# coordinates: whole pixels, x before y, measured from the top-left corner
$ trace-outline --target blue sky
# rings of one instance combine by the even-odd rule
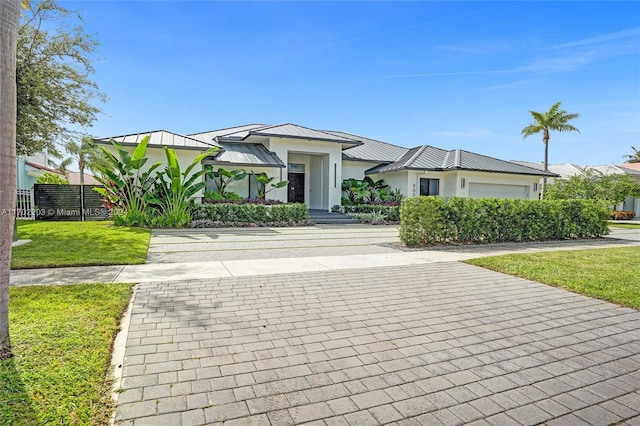
[[[563,109],[582,115],[575,123],[582,133],[553,133],[550,142],[550,163],[620,164],[632,145],[640,149],[640,2],[337,2],[227,2],[207,1],[193,2],[73,1],[60,4],[81,11],[87,32],[94,33],[101,44],[94,79],[110,99],[90,133],[102,137],[162,129],[185,134],[251,123],[277,124],[290,122],[313,128],[346,131],[408,147],[427,144],[447,149],[460,148],[508,160],[543,161],[543,143],[537,135],[523,140],[519,132],[533,121],[528,110],[545,111],[554,103],[563,100]]]

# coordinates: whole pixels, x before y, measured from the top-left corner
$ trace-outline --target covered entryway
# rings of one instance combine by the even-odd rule
[[[529,199],[529,185],[512,185],[498,184],[476,183],[469,183],[469,198],[494,198],[517,199]]]

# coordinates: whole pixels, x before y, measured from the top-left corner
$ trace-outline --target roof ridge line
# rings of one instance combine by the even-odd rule
[[[404,163],[403,167],[407,167],[407,165],[414,161],[422,152],[426,149],[427,145],[422,145],[414,155],[408,160]]]
[[[447,151],[443,159],[441,166],[442,169],[445,169],[450,155],[451,153],[451,151]]]

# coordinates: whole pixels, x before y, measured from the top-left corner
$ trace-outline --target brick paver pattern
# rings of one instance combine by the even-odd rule
[[[399,267],[215,279],[195,282],[164,282],[141,284],[135,295],[115,424],[130,425],[272,424],[363,425],[541,424],[564,425],[625,423],[640,425],[640,312],[536,283],[455,262]]]

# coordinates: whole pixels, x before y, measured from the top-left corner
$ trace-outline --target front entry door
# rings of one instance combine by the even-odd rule
[[[305,177],[304,173],[288,173],[288,202],[304,203],[304,187]]]

